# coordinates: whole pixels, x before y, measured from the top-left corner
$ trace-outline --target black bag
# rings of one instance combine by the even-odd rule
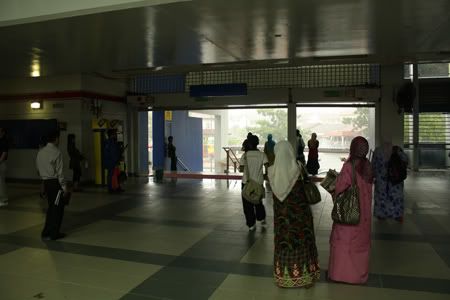
[[[395,185],[400,183],[404,181],[407,177],[407,163],[403,161],[397,151],[393,151],[389,160],[388,165],[388,179],[391,183]]]

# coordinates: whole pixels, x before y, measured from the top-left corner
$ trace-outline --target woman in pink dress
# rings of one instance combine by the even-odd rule
[[[345,225],[334,223],[332,229],[330,240],[330,253],[328,275],[329,280],[354,284],[363,284],[367,282],[369,271],[369,260],[371,244],[371,217],[372,185],[373,179],[370,162],[366,157],[369,150],[369,145],[365,138],[358,136],[352,140],[350,148],[350,155],[343,167],[337,179],[335,193],[334,195],[339,195],[352,185],[352,162],[355,162],[356,182],[359,190],[360,210],[360,221],[358,225]]]

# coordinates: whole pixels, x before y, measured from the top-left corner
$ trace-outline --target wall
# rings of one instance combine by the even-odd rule
[[[44,101],[43,109],[32,111],[27,101],[16,102],[1,101],[0,119],[6,120],[35,119],[58,119],[59,121],[67,123],[67,131],[62,131],[60,148],[63,153],[64,165],[68,166],[69,159],[66,151],[67,145],[67,133],[74,133],[77,137],[81,137],[82,127],[79,120],[81,112],[81,99],[76,99],[68,101],[60,101],[56,100],[48,101]],[[11,149],[9,152],[7,178],[32,179],[39,179],[35,167],[35,159],[38,149]],[[71,171],[65,168],[65,176],[71,176]],[[82,141],[78,139],[77,143],[81,150],[83,148]]]
[[[0,80],[0,119],[10,120],[45,119],[56,119],[67,124],[67,130],[61,132],[61,140],[60,149],[62,150],[65,168],[64,173],[70,179],[73,173],[68,169],[69,161],[67,150],[67,135],[71,133],[75,134],[77,138],[77,146],[86,157],[89,165],[88,169],[83,169],[83,180],[93,180],[94,176],[93,163],[93,148],[92,119],[96,117],[92,110],[93,100],[83,96],[83,92],[96,93],[95,97],[101,97],[112,98],[125,95],[125,86],[123,82],[90,76],[83,76],[79,74],[56,77],[44,77],[17,79],[8,79]],[[35,159],[38,149],[11,149],[9,155],[7,176],[11,178],[24,179],[39,179],[35,168]],[[110,120],[120,120],[125,126],[127,118],[126,111],[126,103],[115,102],[108,100],[98,100],[97,104],[101,106],[101,117]],[[43,109],[33,111],[30,107],[31,100],[36,98],[43,100]],[[127,144],[127,136],[125,135],[124,139]]]
[[[15,79],[4,79],[0,80],[0,90],[2,95],[21,95],[29,93],[43,93],[55,91],[81,90],[81,74],[75,74],[73,75],[69,75],[54,77],[35,77]]]
[[[188,111],[173,111],[173,119],[171,129],[171,134],[174,138],[174,144],[177,148],[177,156],[186,164],[190,171],[197,172],[203,171],[203,160],[202,155],[203,151],[202,132],[202,118],[192,118],[188,116]],[[166,131],[166,140],[169,135]]]

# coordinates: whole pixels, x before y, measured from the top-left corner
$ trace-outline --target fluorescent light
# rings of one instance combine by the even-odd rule
[[[41,109],[42,107],[42,103],[39,101],[32,101],[30,105],[31,109]]]
[[[36,71],[32,71],[31,76],[32,77],[40,77],[40,71],[38,70],[34,70]]]

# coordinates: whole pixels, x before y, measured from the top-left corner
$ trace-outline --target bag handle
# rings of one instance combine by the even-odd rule
[[[248,169],[248,163],[247,156],[247,152],[245,152],[244,155],[245,162],[244,169],[244,175],[247,179],[248,182],[250,179]]]

